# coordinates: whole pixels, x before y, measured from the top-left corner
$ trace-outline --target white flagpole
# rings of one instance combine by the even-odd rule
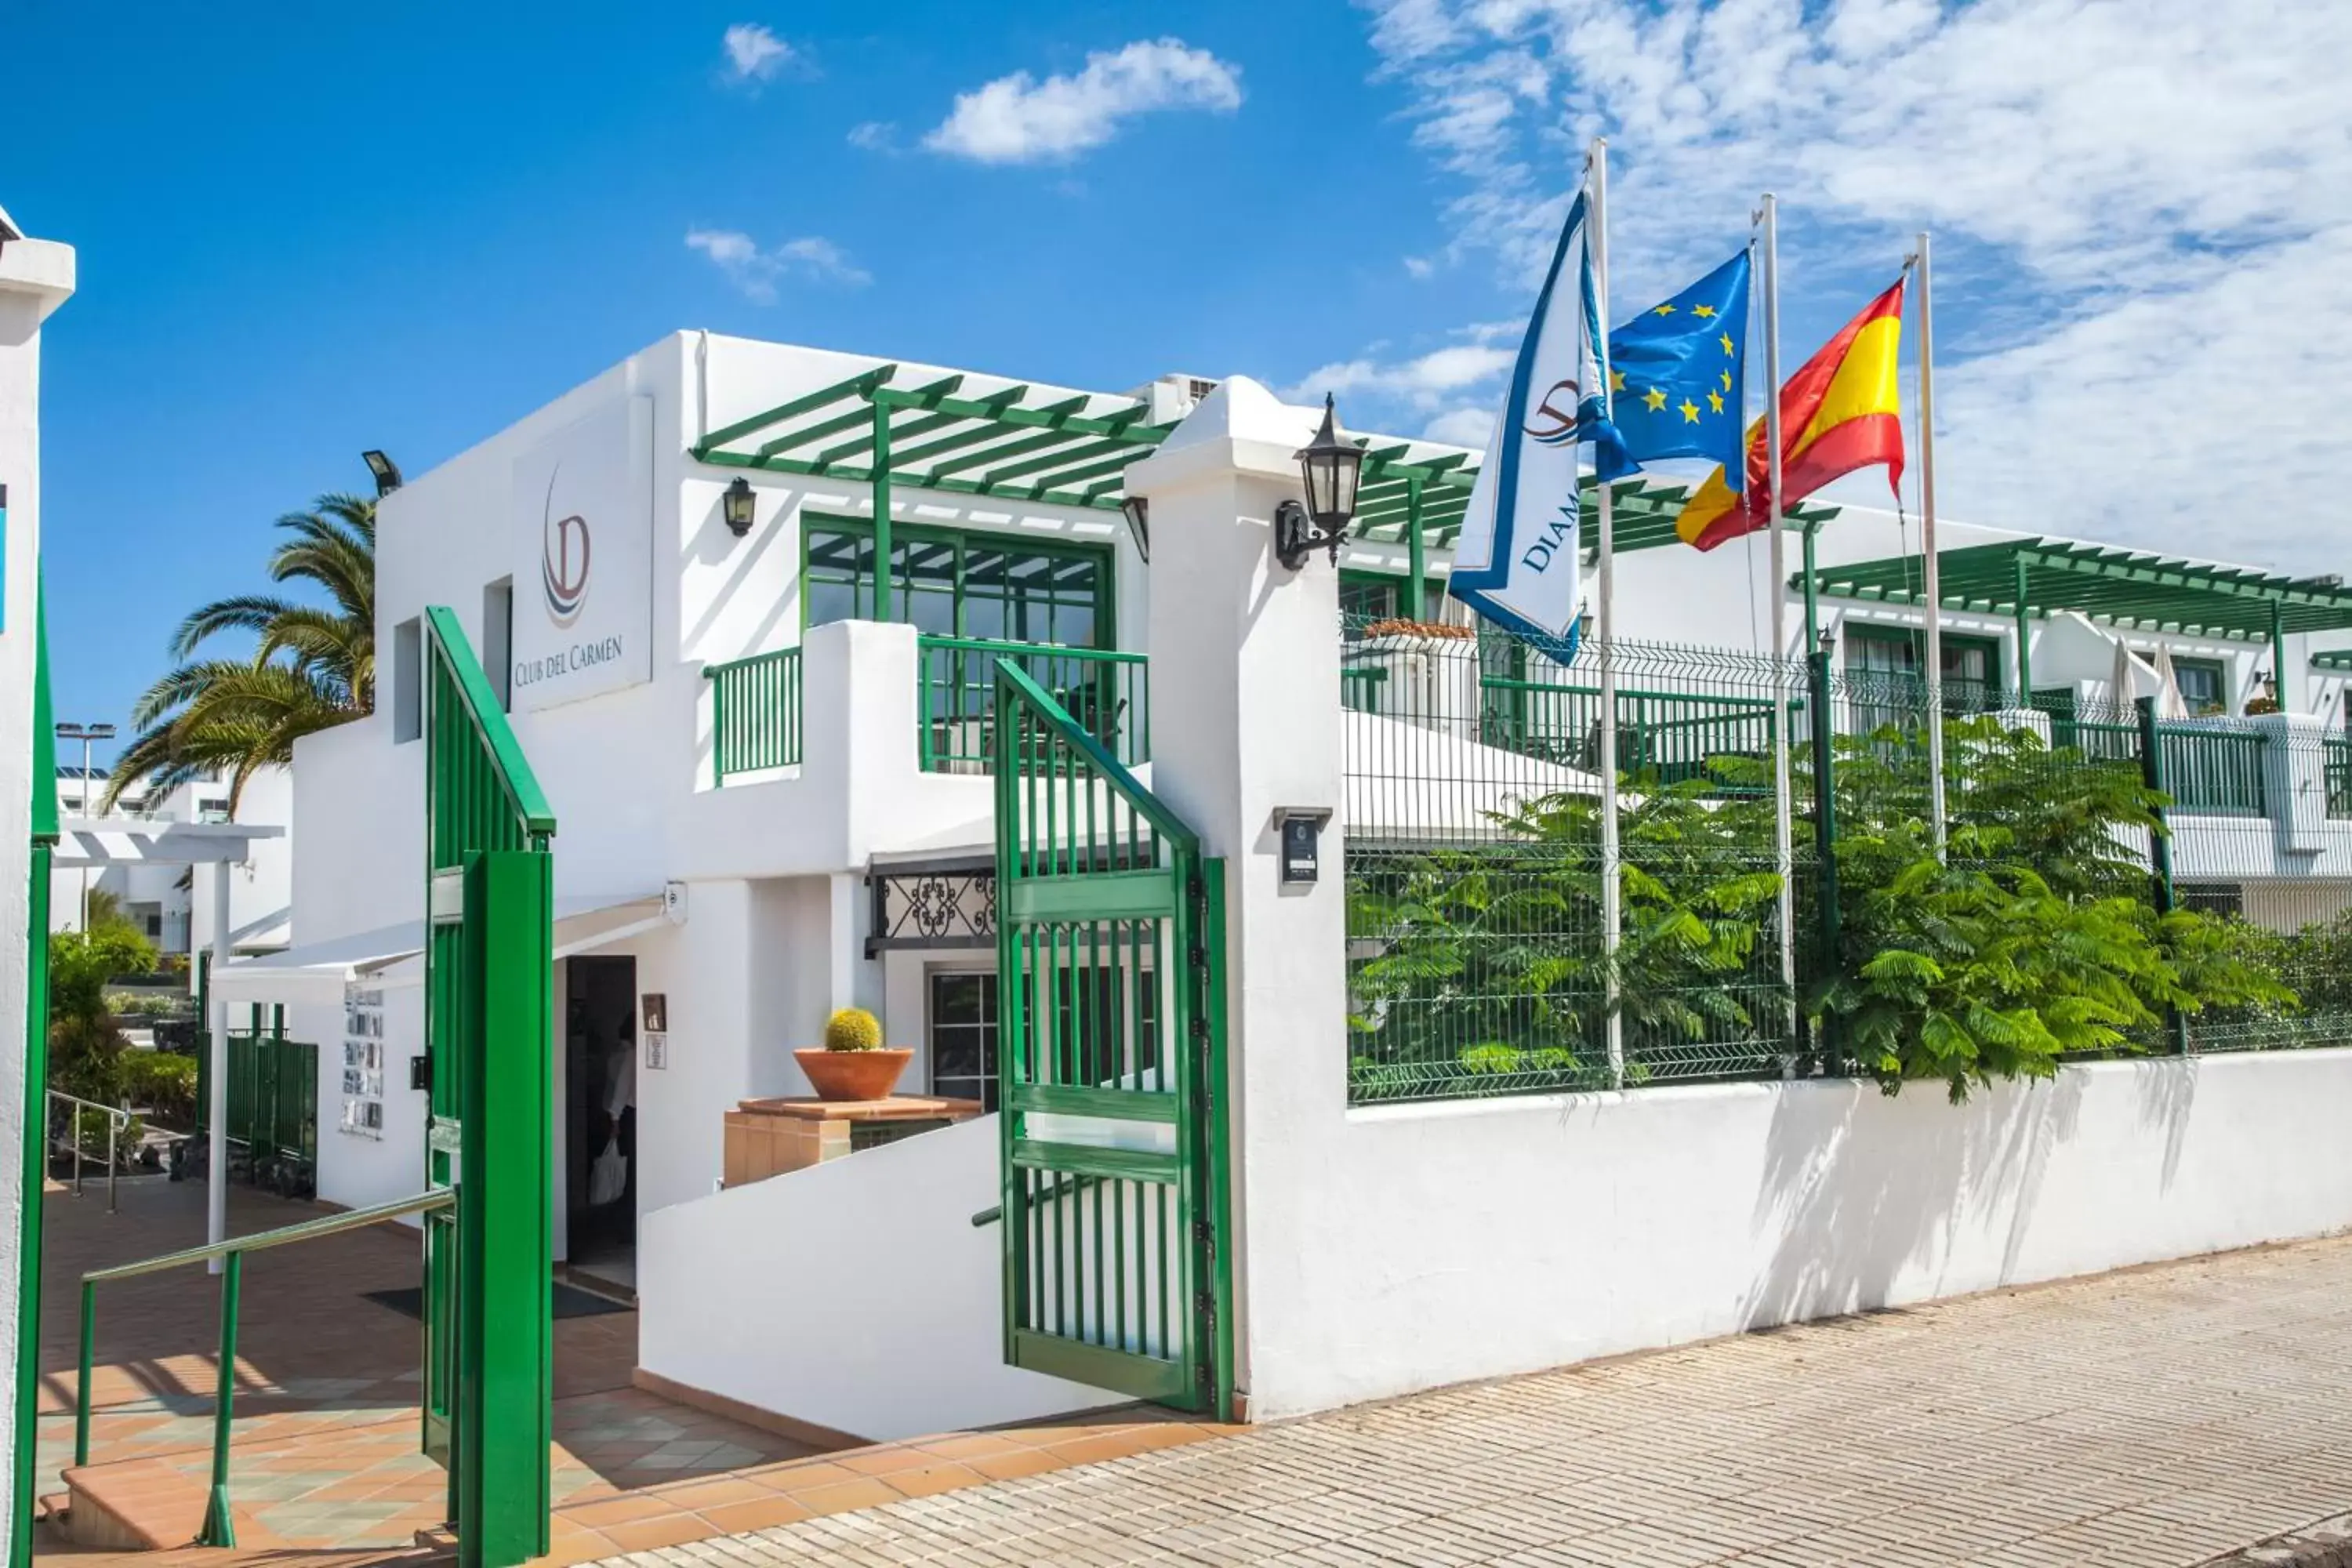
[[[1929,233],[1919,233],[1916,256],[1919,320],[1919,434],[1922,519],[1923,588],[1927,605],[1924,658],[1927,684],[1930,825],[1934,852],[1940,860],[1946,848],[1946,797],[1941,680],[1940,583],[1936,525],[1933,417],[1932,310]]]
[[[1625,1081],[1623,1028],[1614,970],[1622,936],[1622,858],[1619,837],[1618,742],[1613,615],[1613,500],[1610,483],[1599,477],[1596,457],[1600,737],[1601,880],[1604,956],[1611,968],[1606,998],[1606,1047],[1612,1087],[1622,1088]],[[1601,342],[1594,346],[1602,372],[1601,396],[1604,416],[1613,419],[1613,405],[1609,381],[1606,338],[1610,323],[1606,207],[1606,139],[1595,137],[1589,154],[1589,186],[1591,203],[1590,250],[1599,306]]]
[[[1786,624],[1787,576],[1784,555],[1783,498],[1777,258],[1777,197],[1770,192],[1761,196],[1760,230],[1765,368],[1767,380],[1766,437],[1768,449],[1769,544],[1770,649],[1777,673],[1790,669]],[[1792,715],[1788,681],[1775,681],[1772,729],[1775,802],[1774,823],[1775,868],[1780,883],[1778,905],[1781,976],[1787,997],[1785,1022],[1792,1053],[1797,1031],[1790,767],[1789,727]],[[1744,437],[1739,460],[1745,460]]]

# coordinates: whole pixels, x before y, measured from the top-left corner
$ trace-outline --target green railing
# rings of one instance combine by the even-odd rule
[[[2265,737],[2258,732],[2226,729],[2166,725],[2158,728],[2165,786],[2179,812],[2201,815],[2262,816],[2268,814],[2264,777]]]
[[[2326,799],[2326,816],[2336,819],[2352,818],[2352,735],[2343,739],[2326,739],[2324,765]]]
[[[207,1509],[196,1544],[206,1547],[234,1547],[236,1541],[228,1494],[228,1447],[232,1423],[243,1255],[450,1207],[457,1202],[457,1191],[446,1187],[373,1208],[351,1211],[265,1232],[82,1274],[74,1457],[77,1468],[89,1464],[91,1405],[89,1396],[96,1324],[97,1285],[219,1259],[222,1263],[219,1342],[212,1463]]]
[[[1710,776],[1710,760],[1725,757],[1765,758],[1772,753],[1773,700],[1629,689],[1617,692],[1620,773],[1668,784]],[[1587,769],[1597,766],[1600,694],[1597,688],[1485,675],[1480,680],[1485,736],[1488,743],[1548,761]]]
[[[797,647],[706,667],[704,675],[712,684],[714,713],[714,784],[722,787],[730,776],[798,764],[802,760],[803,715],[801,649]]]
[[[997,660],[1006,659],[1050,694],[1120,765],[1132,766],[1149,761],[1148,660],[1143,653],[994,640],[926,636],[919,638],[919,736],[923,771],[984,773],[992,769]]]

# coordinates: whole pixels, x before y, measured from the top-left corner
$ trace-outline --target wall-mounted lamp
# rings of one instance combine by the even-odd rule
[[[1289,500],[1278,504],[1274,521],[1277,558],[1287,570],[1298,571],[1315,549],[1327,549],[1333,563],[1355,511],[1363,448],[1337,436],[1333,398],[1327,394],[1324,422],[1312,443],[1294,455],[1300,463],[1307,500],[1304,505]]]
[[[1150,556],[1148,514],[1149,510],[1148,498],[1139,495],[1129,494],[1122,499],[1119,507],[1127,521],[1140,559],[1148,565]]]
[[[373,478],[378,498],[382,499],[403,486],[404,479],[398,467],[383,450],[372,449],[362,453],[362,458]]]
[[[723,496],[723,516],[727,526],[739,538],[746,536],[753,525],[756,516],[756,494],[747,479],[739,475],[728,486]]]

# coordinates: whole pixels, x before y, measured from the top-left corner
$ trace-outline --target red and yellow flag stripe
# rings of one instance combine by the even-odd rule
[[[1904,462],[1897,373],[1905,284],[1900,279],[1852,321],[1790,377],[1780,392],[1783,506],[1795,503],[1837,478],[1874,463],[1887,465],[1891,487],[1899,486]],[[1748,433],[1744,491],[1732,493],[1719,465],[1686,503],[1676,522],[1677,534],[1701,551],[1765,527],[1769,521],[1769,460],[1765,421],[1758,419]]]

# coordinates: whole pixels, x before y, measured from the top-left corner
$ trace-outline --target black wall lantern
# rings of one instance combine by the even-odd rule
[[[1130,494],[1121,499],[1120,509],[1128,522],[1140,559],[1148,565],[1150,556],[1148,516],[1149,510],[1148,499],[1142,496]]]
[[[1277,506],[1274,521],[1276,556],[1286,569],[1297,572],[1318,547],[1327,549],[1333,563],[1355,510],[1363,448],[1337,436],[1333,398],[1327,394],[1324,421],[1313,442],[1294,455],[1300,464],[1307,501],[1285,500]]]
[[[739,475],[728,486],[723,496],[723,515],[727,526],[739,538],[746,536],[753,525],[756,514],[756,495],[747,479]]]

